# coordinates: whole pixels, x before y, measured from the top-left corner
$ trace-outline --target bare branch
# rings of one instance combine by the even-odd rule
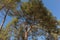
[[[5,22],[9,9],[6,11],[6,13],[3,20],[1,24],[0,29],[1,30]]]

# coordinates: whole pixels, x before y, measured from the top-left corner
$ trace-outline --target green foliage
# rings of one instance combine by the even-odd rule
[[[60,20],[58,20],[58,25],[60,25]]]
[[[10,33],[11,31],[9,27],[6,27],[6,29],[2,29],[0,32],[0,40],[10,40],[11,34]]]
[[[20,0],[2,0],[0,1],[0,8],[1,10],[3,9],[4,10],[6,11],[6,9],[10,9],[8,10],[8,16],[11,16],[12,18],[11,22],[9,22],[9,24],[7,24],[6,28],[4,30],[2,29],[1,34],[0,34],[1,36],[0,37],[4,40],[8,40],[8,38],[7,37],[9,37],[12,36],[12,32],[14,34],[13,36],[14,36],[14,38],[15,40],[20,40],[20,38],[22,38],[22,40],[25,40],[25,32],[27,32],[28,34],[26,34],[26,35],[28,35],[28,37],[32,35],[32,37],[36,37],[36,36],[40,35],[40,32],[39,31],[40,31],[40,28],[42,28],[44,31],[51,31],[54,30],[55,31],[57,25],[57,21],[56,18],[52,14],[43,4],[41,0],[30,0],[28,2],[22,2],[21,5],[19,4],[21,2]],[[25,18],[23,20],[25,20],[24,22],[20,23],[21,21],[20,19]],[[19,7],[22,9],[17,10],[18,5],[19,5]],[[8,34],[8,35],[6,35],[7,37],[5,37],[5,34]],[[27,31],[26,31],[26,28],[27,28]],[[4,38],[1,37],[4,36]],[[26,27],[27,25],[28,27]],[[5,38],[7,38],[7,39],[5,39]],[[43,29],[46,29],[46,30]],[[21,12],[21,11],[23,11]],[[9,33],[11,33],[9,34]],[[2,35],[2,34],[4,34]],[[38,30],[39,29],[39,30]],[[11,34],[11,35],[10,35]],[[9,35],[9,36],[8,35]],[[28,39],[28,38],[27,38]]]
[[[33,25],[36,21],[36,25],[37,24],[43,25],[41,26],[44,27],[48,29],[48,30],[51,29],[55,29],[56,27],[57,22],[55,18],[54,16],[53,18],[51,11],[50,13],[46,7],[44,7],[44,6],[42,2],[43,1],[34,1],[36,0],[32,1],[26,3],[26,2],[22,4],[22,7],[21,8],[23,12],[26,16],[23,16],[27,18],[25,19],[32,21],[32,23]],[[27,17],[27,15],[28,15],[28,16]],[[34,22],[34,23],[33,24],[33,22]]]

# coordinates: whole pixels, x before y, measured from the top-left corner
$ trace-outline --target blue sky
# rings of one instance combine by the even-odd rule
[[[44,5],[51,11],[54,16],[56,16],[57,19],[60,20],[60,0],[43,0]]]
[[[47,6],[47,10],[48,9],[52,12],[53,16],[54,16],[58,19],[56,20],[60,20],[60,0],[42,0],[45,6],[46,8]],[[8,21],[6,21],[4,26],[6,26],[6,25],[11,19],[11,17],[7,17],[6,20]],[[1,23],[3,18],[0,17],[0,25]],[[1,13],[0,11],[0,16],[2,16]],[[21,0],[24,1],[28,1],[26,0]]]
[[[57,19],[58,20],[60,20],[60,0],[42,0],[44,4],[52,13]],[[25,1],[27,0],[23,0],[21,1]]]
[[[59,20],[60,20],[60,0],[42,0],[44,4],[47,8],[48,9],[50,10],[55,17]],[[7,22],[11,20],[10,16],[9,18],[8,16],[6,20],[8,21],[6,22],[5,23],[5,24],[9,23]],[[2,20],[2,19],[1,17],[0,20],[0,24]],[[21,1],[25,1],[27,0],[23,0]]]
[[[54,16],[56,16],[57,19],[60,20],[60,0],[43,0],[44,5],[51,11]],[[6,25],[11,19],[11,17],[7,17],[6,21],[7,20],[5,23],[5,27]],[[2,19],[1,17],[0,20],[0,24],[2,20]],[[23,0],[21,1],[25,1],[27,0]],[[40,39],[42,40],[41,37]],[[38,38],[38,40],[39,40],[39,39]]]

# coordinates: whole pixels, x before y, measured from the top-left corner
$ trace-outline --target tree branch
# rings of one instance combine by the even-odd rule
[[[3,20],[1,24],[0,29],[1,30],[5,22],[9,9],[6,11],[6,13]]]

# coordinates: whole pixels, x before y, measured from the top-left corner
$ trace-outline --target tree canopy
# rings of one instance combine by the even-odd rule
[[[2,31],[4,35],[1,34],[2,35],[1,38],[2,38],[3,35],[5,38],[3,38],[3,40],[8,40],[8,38],[7,37],[5,37],[5,31],[7,35],[10,33],[11,33],[11,36],[7,36],[11,38],[12,35],[14,36],[14,40],[20,40],[21,39],[21,40],[28,40],[28,37],[31,37],[32,36],[32,39],[35,39],[36,40],[37,39],[37,36],[41,35],[41,34],[44,34],[40,32],[41,29],[44,30],[46,32],[47,31],[48,33],[51,33],[51,31],[55,31],[57,26],[57,20],[56,20],[56,17],[54,17],[50,11],[44,6],[44,4],[42,3],[42,0],[29,0],[28,2],[23,2],[21,0],[2,0],[0,1],[0,10],[4,11],[5,13],[3,13],[3,14],[5,14],[5,15],[3,15],[5,17],[3,18],[2,24],[1,24],[0,33]],[[3,26],[6,20],[7,14],[8,16],[12,17],[12,20],[7,24],[7,26],[4,28],[4,30],[3,30]],[[7,38],[7,39],[5,39],[5,38]],[[46,36],[46,33],[45,33]],[[14,33],[12,34],[12,33]],[[1,13],[2,14],[2,13]],[[51,34],[50,34],[51,35]],[[10,39],[9,40],[10,40]]]

